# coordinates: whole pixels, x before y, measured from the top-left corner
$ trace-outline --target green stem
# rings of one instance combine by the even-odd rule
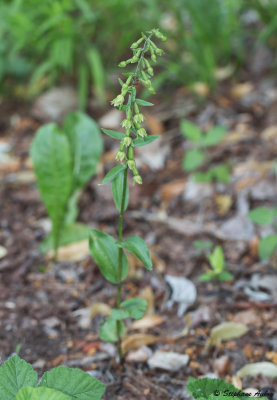
[[[123,219],[125,203],[126,199],[127,187],[127,177],[128,169],[126,164],[126,168],[124,172],[123,191],[121,203],[121,207],[119,220],[118,231],[119,242],[121,242],[123,237]],[[122,269],[123,249],[119,247],[118,258],[118,282],[117,291],[116,308],[120,308],[121,300],[121,296],[122,282],[121,284],[122,276]],[[121,342],[120,325],[120,321],[117,321],[117,326],[118,352],[120,360],[121,364],[123,360],[123,355]]]

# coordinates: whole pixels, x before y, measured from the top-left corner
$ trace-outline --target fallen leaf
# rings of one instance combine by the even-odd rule
[[[169,202],[174,198],[178,196],[184,192],[187,183],[187,179],[182,179],[174,180],[163,185],[162,184],[161,191],[161,197],[164,202]]]
[[[227,375],[229,373],[231,365],[231,361],[229,356],[227,356],[225,355],[221,357],[214,360],[213,365],[214,371],[219,377],[223,377]]]
[[[131,349],[136,349],[140,347],[145,345],[149,345],[157,342],[163,340],[163,338],[161,337],[146,334],[140,333],[131,335],[124,336],[124,337],[122,341],[122,349],[124,354]]]
[[[88,239],[73,243],[59,248],[58,253],[58,258],[57,256],[58,261],[79,261],[85,258],[89,253],[88,240],[86,240]],[[46,255],[50,258],[54,257],[53,256],[54,254],[53,250]]]
[[[261,318],[259,314],[254,310],[253,309],[249,309],[249,310],[238,312],[233,318],[233,322],[239,323],[247,325],[252,325],[256,327],[261,327],[263,323]]]
[[[154,314],[155,310],[155,299],[153,291],[151,286],[146,286],[141,292],[140,290],[139,297],[140,297],[147,301],[147,306],[145,316],[151,316]],[[153,264],[156,265],[152,257],[151,257]],[[155,265],[155,270],[156,270],[156,266]]]
[[[146,113],[145,112],[145,116],[146,120],[145,120],[148,130],[149,128],[150,133],[155,135],[159,135],[163,134],[165,130],[163,124],[154,116],[150,114]]]
[[[267,352],[266,355],[267,358],[275,364],[277,365],[277,352]]]
[[[241,337],[242,336],[249,331],[246,325],[238,323],[232,322],[224,322],[214,327],[211,331],[210,336],[206,343],[205,348],[206,351],[212,346],[224,341]]]
[[[233,375],[235,376],[232,376],[232,382],[231,382],[235,388],[239,389],[237,390],[242,390],[242,382],[240,378],[236,375]]]
[[[147,346],[143,346],[138,349],[134,351],[130,351],[126,357],[126,361],[129,362],[145,362],[150,358],[152,354],[152,350],[148,347]]]
[[[165,280],[170,287],[172,291],[170,298],[166,303],[166,308],[170,309],[176,301],[178,304],[178,311],[177,313],[180,318],[195,301],[197,296],[196,288],[193,282],[183,277],[174,276],[166,275]]]
[[[90,308],[90,317],[91,319],[95,317],[95,316],[99,314],[107,316],[110,316],[111,311],[111,307],[105,303],[97,302],[94,302]]]
[[[253,90],[253,84],[249,82],[244,82],[246,83],[240,83],[233,86],[231,90],[231,97],[237,100],[243,97],[249,93]]]
[[[215,201],[217,206],[218,212],[220,216],[224,216],[230,209],[232,205],[232,197],[228,195],[218,195],[215,197]]]
[[[259,363],[248,364],[241,368],[237,373],[237,375],[241,378],[249,376],[254,377],[258,375],[259,374],[263,375],[267,377],[271,377],[273,378],[277,377],[277,366],[274,364],[270,362],[257,362]]]
[[[152,369],[158,368],[161,369],[169,371],[177,371],[179,370],[188,364],[189,360],[189,356],[186,354],[181,354],[173,352],[169,352],[157,351],[151,357],[148,361],[148,366]]]
[[[205,97],[209,94],[210,90],[209,86],[203,82],[195,82],[192,88],[194,92],[201,96]]]
[[[147,315],[141,319],[133,322],[129,327],[129,330],[133,329],[133,330],[137,329],[138,330],[145,330],[161,325],[164,321],[165,320],[162,316],[158,315]]]
[[[261,135],[262,139],[270,141],[270,140],[277,139],[277,125],[272,125],[266,128],[266,129],[262,131]]]
[[[4,258],[7,254],[7,249],[4,247],[0,245],[0,259]]]

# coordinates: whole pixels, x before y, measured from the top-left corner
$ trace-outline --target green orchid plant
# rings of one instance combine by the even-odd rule
[[[123,74],[127,77],[125,82],[119,79],[121,86],[121,93],[110,103],[119,110],[124,110],[126,115],[121,124],[126,133],[103,129],[104,133],[111,137],[120,141],[120,147],[115,159],[121,163],[111,169],[105,177],[102,183],[112,182],[112,190],[114,202],[119,214],[118,235],[117,239],[96,229],[92,230],[90,236],[90,252],[104,277],[110,282],[117,285],[116,308],[112,310],[110,315],[100,329],[100,338],[105,341],[112,342],[117,342],[118,354],[121,361],[123,360],[123,355],[121,339],[125,331],[124,320],[128,318],[141,319],[146,311],[147,303],[143,298],[131,298],[122,302],[122,283],[128,276],[128,263],[125,251],[132,253],[141,261],[148,270],[152,270],[152,262],[148,248],[144,240],[136,235],[123,239],[123,217],[128,205],[129,196],[128,173],[131,172],[133,179],[133,184],[142,184],[142,178],[139,174],[134,156],[134,147],[146,145],[157,139],[158,135],[149,136],[143,126],[144,116],[141,111],[140,106],[152,106],[153,104],[138,98],[136,88],[138,84],[142,84],[151,93],[155,93],[150,80],[154,73],[150,62],[156,63],[157,57],[163,55],[163,50],[157,47],[153,40],[154,37],[165,42],[166,38],[157,28],[141,35],[140,39],[131,45],[133,56],[127,60],[120,62],[119,67],[123,68],[130,64],[136,64],[134,71]]]

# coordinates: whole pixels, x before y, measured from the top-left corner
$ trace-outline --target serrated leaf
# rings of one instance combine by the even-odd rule
[[[9,358],[5,363],[1,365],[0,370],[0,400],[14,400],[16,395],[20,389],[26,386],[35,386],[38,378],[37,373],[33,370],[32,366],[22,359],[16,355]]]
[[[59,391],[66,395],[70,395],[72,399],[81,400],[100,400],[103,395],[105,390],[105,386],[97,379],[91,376],[87,373],[79,369],[75,368],[70,368],[63,366],[59,366],[43,374],[39,387],[46,387],[54,389]]]
[[[72,397],[61,392],[56,390],[43,387],[34,388],[30,387],[25,387],[19,391],[15,399],[16,400],[72,400]]]
[[[274,215],[273,211],[267,208],[263,207],[258,207],[252,210],[248,213],[248,217],[255,223],[259,224],[260,225],[264,225],[271,224],[273,221]]]
[[[276,249],[277,247],[277,235],[269,235],[265,237],[264,237],[259,241],[258,248],[259,255],[262,260],[265,260],[269,258]]]
[[[121,242],[121,246],[130,252],[136,255],[136,256],[145,266],[148,270],[152,270],[152,263],[149,251],[147,246],[143,239],[135,235],[134,235]]]
[[[223,271],[224,267],[225,260],[224,259],[224,254],[221,246],[216,246],[213,252],[210,254],[208,256],[209,261],[213,269],[216,273],[219,273]]]
[[[132,299],[128,299],[121,303],[121,307],[128,313],[129,317],[138,320],[142,318],[146,311],[147,306],[147,302],[145,299],[139,298],[130,298]]]
[[[226,134],[226,128],[222,126],[216,126],[213,128],[204,135],[202,140],[201,143],[205,146],[212,146],[216,145],[220,142],[221,142],[224,137]]]
[[[73,164],[73,173],[74,179],[73,186],[75,190],[84,187],[90,178],[95,174],[103,149],[103,145],[100,131],[96,122],[85,114],[79,111],[68,114],[64,122],[63,128],[69,140]]]
[[[102,184],[105,184],[113,180],[118,174],[126,169],[126,165],[123,165],[121,164],[114,167],[107,173],[102,182]]]
[[[201,150],[194,148],[196,149],[191,149],[186,152],[184,157],[183,160],[183,166],[186,172],[187,171],[191,171],[196,168],[197,168],[202,165],[205,159],[205,154]]]
[[[222,394],[222,399],[227,397],[223,397],[225,392],[242,393],[232,385],[233,384],[228,383],[221,379],[215,379],[205,378],[197,379],[189,377],[188,383],[186,388],[189,394],[195,399],[201,400],[201,398],[208,399],[210,400],[210,396],[213,397],[215,392],[217,394],[217,398],[220,399]],[[239,399],[244,399],[245,396],[240,396],[239,394],[235,396]]]
[[[185,121],[181,121],[181,131],[184,136],[189,140],[193,142],[200,142],[202,138],[202,132],[198,127],[198,126],[187,120],[183,120]]]
[[[124,175],[125,171],[123,170],[118,173],[118,175],[113,179],[112,184],[112,192],[115,205],[118,211],[121,212],[121,208],[122,198],[124,186]],[[124,210],[124,211],[127,209],[129,201],[129,189],[128,182],[127,182],[125,199]]]
[[[119,249],[114,238],[107,234],[95,229],[91,231],[89,241],[90,251],[93,258],[97,264],[103,276],[110,282],[116,284],[119,282],[118,277],[118,255]],[[128,262],[126,257],[123,252],[122,259],[122,269],[121,280],[123,280],[127,277],[128,273]]]
[[[270,362],[260,362],[256,363],[248,364],[241,368],[237,373],[238,376],[242,378],[248,376],[256,377],[259,374],[265,375],[263,376],[267,377],[276,378],[277,376],[277,365],[274,364]]]
[[[154,104],[144,100],[136,98],[138,99],[135,100],[138,105],[145,106],[154,106]]]
[[[58,245],[59,233],[62,227],[66,210],[66,206],[72,189],[72,166],[69,143],[66,137],[55,124],[48,124],[38,130],[31,146],[31,156],[34,166],[39,190],[42,198],[52,222],[52,232],[55,243],[55,247]]]
[[[84,224],[76,223],[77,224],[68,225],[64,226],[60,234],[60,240],[59,242],[60,246],[65,246],[71,243],[78,242],[88,238],[89,236],[90,228]],[[52,250],[54,250],[54,243],[52,234],[50,233],[44,240],[41,244],[40,246],[40,250],[43,254],[47,253]]]
[[[145,146],[146,145],[151,143],[160,137],[160,135],[150,135],[143,138],[138,138],[134,139],[133,143],[133,147]]]
[[[232,322],[225,322],[216,326],[211,330],[210,337],[207,342],[206,345],[206,350],[207,350],[212,346],[223,341],[224,341],[237,338],[242,336],[248,332],[248,329],[246,325],[238,323]]]
[[[117,321],[111,317],[108,317],[105,322],[100,328],[100,339],[106,342],[117,342],[118,339],[117,334]],[[125,326],[123,322],[119,320],[120,328],[120,336],[123,336],[125,332]]]
[[[115,139],[121,140],[126,136],[122,133],[117,131],[107,129],[103,129],[102,127],[102,131],[107,135]]]

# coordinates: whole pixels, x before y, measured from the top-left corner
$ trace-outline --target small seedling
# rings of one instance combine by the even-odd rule
[[[193,246],[194,246],[196,250],[202,251],[206,251],[211,249],[213,246],[213,242],[211,241],[207,241],[197,240],[193,242]]]
[[[277,232],[277,225],[276,221],[277,215],[277,207],[272,209],[264,207],[257,207],[248,213],[249,218],[255,223],[259,225],[273,225]],[[262,260],[266,260],[270,258],[270,257],[274,252],[277,248],[277,234],[270,234],[260,239],[258,246],[259,255]]]
[[[0,366],[0,400],[69,400],[73,399],[82,400],[86,399],[93,400],[100,400],[104,394],[105,386],[98,379],[91,377],[88,373],[76,368],[69,368],[64,366],[60,366],[44,373],[38,384],[38,375],[32,366],[15,354]]]
[[[226,270],[226,266],[224,254],[221,246],[216,246],[215,248],[207,257],[209,261],[211,268],[209,271],[204,274],[202,274],[199,278],[200,281],[209,281],[213,280],[222,281],[227,281],[233,279],[233,275]]]
[[[216,126],[205,133],[200,130],[196,125],[189,121],[185,120],[181,122],[181,131],[185,138],[191,142],[191,149],[187,150],[183,159],[183,167],[186,172],[191,172],[201,167],[208,159],[207,149],[220,143],[226,134],[226,129],[222,126]],[[193,174],[194,180],[200,182],[210,182],[214,180],[225,183],[228,183],[230,178],[229,170],[227,165],[223,163],[210,167],[206,172],[198,171]]]
[[[125,67],[130,64],[136,64],[135,70],[124,75],[128,77],[124,83],[120,78],[121,92],[112,102],[115,107],[126,112],[126,117],[121,124],[125,130],[125,134],[116,131],[103,129],[104,133],[120,141],[120,147],[115,159],[121,163],[111,169],[105,177],[102,183],[112,182],[112,190],[114,202],[119,213],[118,238],[116,239],[107,234],[95,229],[90,234],[90,252],[104,277],[110,282],[117,285],[116,309],[111,310],[111,315],[101,327],[100,332],[100,338],[105,341],[112,342],[117,342],[119,358],[123,361],[121,339],[125,331],[124,320],[128,318],[138,319],[142,318],[146,310],[147,302],[141,298],[131,298],[122,302],[121,298],[122,282],[128,276],[128,263],[125,251],[132,253],[141,261],[148,270],[152,270],[152,263],[146,243],[139,236],[133,236],[123,239],[123,216],[128,204],[129,197],[128,172],[133,174],[133,184],[142,184],[142,179],[137,169],[134,154],[134,147],[143,146],[157,139],[157,135],[148,136],[145,128],[141,125],[145,118],[141,111],[140,107],[154,105],[146,101],[136,98],[136,87],[139,82],[152,93],[154,92],[151,81],[153,70],[151,62],[155,63],[158,56],[162,55],[163,51],[153,42],[153,37],[166,41],[166,37],[155,28],[145,34],[143,32],[141,38],[131,45],[133,56],[129,59],[120,63],[119,67]]]
[[[38,130],[31,146],[31,157],[33,162],[39,190],[47,211],[52,223],[52,233],[47,237],[42,246],[42,251],[46,252],[50,249],[54,250],[56,259],[59,245],[64,245],[77,240],[87,239],[89,230],[87,226],[80,224],[74,224],[78,214],[78,208],[77,206],[81,191],[91,177],[95,174],[100,157],[102,153],[102,139],[97,124],[90,118],[81,112],[73,112],[66,117],[62,129],[53,123],[45,125]]]

